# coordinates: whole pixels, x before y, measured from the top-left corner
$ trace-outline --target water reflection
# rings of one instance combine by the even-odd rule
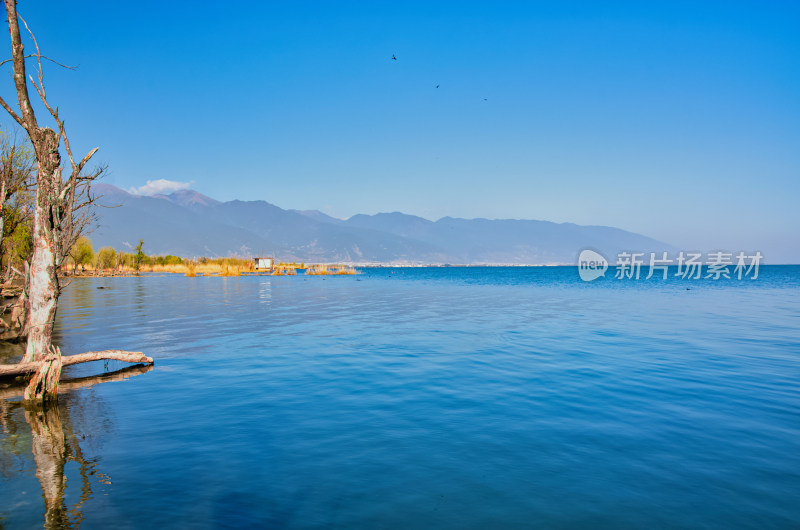
[[[259,284],[259,303],[266,304],[271,304],[272,300],[271,283],[270,281],[266,281]]]
[[[111,479],[99,470],[100,457],[86,457],[85,447],[113,427],[103,402],[92,393],[73,392],[103,382],[118,381],[152,370],[152,366],[135,365],[102,375],[62,381],[59,386],[59,403],[46,407],[25,405],[20,401],[12,400],[20,398],[25,387],[15,386],[0,389],[0,477],[4,482],[22,478],[33,468],[41,488],[43,501],[43,523],[45,528],[78,528],[84,519],[82,508],[101,485],[105,488],[111,485]],[[78,484],[68,489],[68,474],[64,470],[71,461],[77,465]],[[3,502],[0,506],[0,529],[12,514],[13,502]],[[28,521],[20,521],[21,526],[27,526]]]

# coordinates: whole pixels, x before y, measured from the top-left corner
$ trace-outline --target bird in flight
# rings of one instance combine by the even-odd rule
[[[438,84],[436,84],[435,87],[436,88],[438,89],[440,85]]]
[[[397,60],[396,56],[393,54],[392,56],[392,60]]]

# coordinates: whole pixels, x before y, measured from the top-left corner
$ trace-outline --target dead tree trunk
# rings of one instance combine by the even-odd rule
[[[33,250],[25,290],[27,298],[25,330],[27,334],[26,352],[20,365],[29,368],[34,364],[36,373],[25,395],[26,399],[45,399],[49,396],[55,396],[63,359],[57,349],[51,350],[51,339],[60,289],[57,272],[69,250],[91,218],[87,208],[94,200],[88,188],[103,170],[87,175],[82,174],[84,167],[98,149],[93,149],[79,162],[75,162],[64,126],[57,109],[49,104],[46,96],[42,68],[42,59],[50,60],[41,54],[36,38],[16,11],[16,0],[4,0],[12,48],[13,76],[19,109],[18,113],[0,96],[0,104],[28,134],[35,154],[37,169],[36,190],[33,220]],[[28,89],[29,79],[56,124],[57,130],[39,125],[30,100]],[[26,56],[20,33],[20,20],[25,27],[35,47],[35,53]],[[26,75],[25,58],[36,58],[38,65],[37,79]],[[60,149],[62,140],[70,172],[62,179],[62,160]],[[141,356],[152,364],[152,359]]]
[[[11,315],[11,324],[13,330],[19,328],[21,336],[25,333],[25,320],[27,316],[28,299],[27,295],[28,281],[28,271],[29,267],[27,262],[25,262],[25,274],[21,275],[23,280],[23,286],[22,291],[19,295],[15,304],[13,305]]]
[[[6,196],[6,185],[7,187],[6,179],[3,178],[0,184],[0,248],[2,248],[4,229],[5,212],[4,211]],[[9,258],[9,264],[11,261],[10,256]]]
[[[52,211],[58,207],[54,200],[61,183],[60,155],[58,151],[58,140],[54,130],[47,128],[37,130],[38,141],[33,141],[39,162],[34,217],[33,246],[33,254],[31,259],[28,286],[28,311],[27,316],[28,328],[27,347],[23,362],[40,360],[49,349],[52,331],[55,320],[59,288],[57,274],[57,231],[59,227],[54,225],[54,219],[58,218],[58,212]]]
[[[30,269],[28,296],[29,302],[27,318],[29,325],[28,345],[23,361],[41,360],[49,349],[58,293],[58,285],[55,268],[55,226],[60,212],[52,210],[58,206],[52,202],[61,186],[59,143],[61,138],[52,129],[38,125],[28,94],[24,48],[21,38],[15,0],[5,0],[7,15],[12,46],[14,80],[20,112],[19,116],[1,99],[2,105],[27,132],[35,152],[38,168],[33,237],[33,253]],[[43,85],[38,90],[43,97]]]
[[[88,192],[88,185],[96,176],[84,176],[81,171],[97,149],[93,150],[78,163],[74,161],[63,123],[56,110],[47,102],[42,71],[42,56],[33,33],[26,27],[36,48],[36,53],[28,56],[38,59],[38,83],[31,75],[30,80],[57,125],[58,131],[39,125],[30,101],[24,51],[20,33],[20,18],[16,10],[16,0],[4,0],[12,46],[13,75],[19,108],[19,114],[0,97],[0,105],[26,130],[34,150],[37,164],[36,192],[34,209],[33,250],[28,279],[27,347],[23,362],[41,360],[49,350],[59,291],[57,270],[72,241],[77,240],[76,229],[83,228],[79,221],[76,225],[75,211],[93,201]],[[72,170],[66,181],[62,181],[60,146],[62,139]],[[80,205],[84,192],[86,200]]]

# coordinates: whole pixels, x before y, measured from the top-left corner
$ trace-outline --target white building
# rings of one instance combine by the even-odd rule
[[[272,270],[274,265],[274,258],[270,257],[254,257],[255,265],[255,270]]]

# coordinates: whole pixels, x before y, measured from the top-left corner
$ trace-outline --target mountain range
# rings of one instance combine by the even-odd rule
[[[674,250],[671,246],[642,235],[607,226],[585,226],[536,220],[512,220],[466,219],[447,217],[434,221],[398,212],[369,215],[358,214],[346,219],[338,219],[317,211],[286,210],[262,200],[221,202],[191,190],[182,190],[166,195],[141,196],[132,194],[108,184],[97,184],[95,189],[103,206],[97,209],[98,222],[90,236],[95,247],[110,246],[127,252],[142,239],[147,254],[170,254],[185,257],[209,257],[270,255],[281,261],[417,264],[575,264],[578,253],[585,248],[592,248],[612,259],[622,250],[649,252]]]

